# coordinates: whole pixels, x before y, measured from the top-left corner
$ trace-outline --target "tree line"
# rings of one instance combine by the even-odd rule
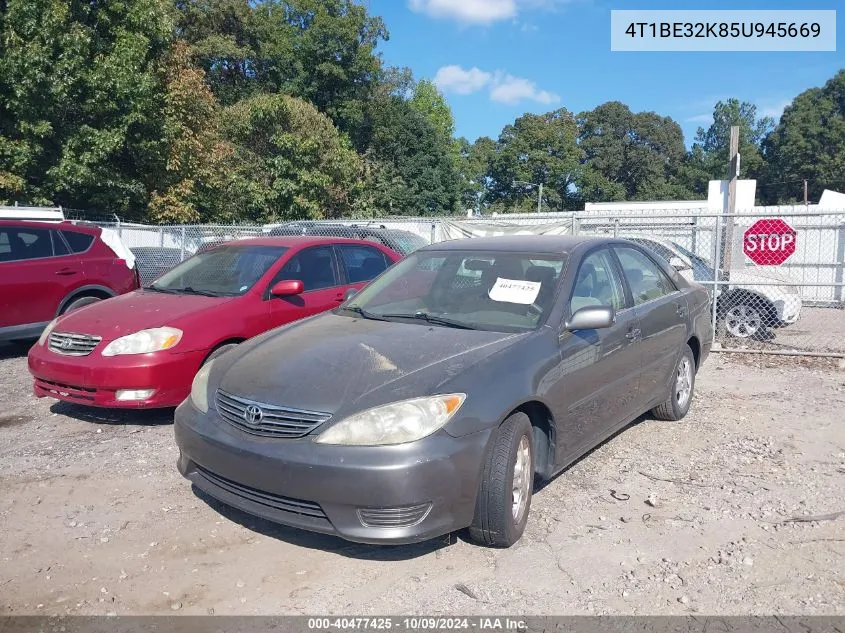
[[[824,85],[799,94],[777,122],[759,115],[754,105],[732,99],[715,105],[713,125],[700,129],[689,151],[678,122],[653,112],[633,112],[621,102],[608,102],[582,114],[560,109],[543,114],[525,114],[506,127],[497,138],[456,139],[450,107],[431,81],[415,79],[409,69],[386,66],[377,48],[389,35],[384,22],[353,0],[121,0],[109,3],[79,0],[0,0],[0,203],[60,205],[97,215],[158,222],[263,222],[289,219],[461,214],[468,210],[511,212],[535,209],[538,191],[528,183],[543,184],[543,207],[550,211],[580,209],[587,201],[696,199],[705,197],[708,180],[726,178],[729,128],[739,124],[743,177],[758,179],[758,198],[765,204],[795,201],[808,179],[812,198],[845,180],[845,69]]]

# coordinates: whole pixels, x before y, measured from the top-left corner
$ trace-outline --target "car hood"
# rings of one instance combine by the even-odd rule
[[[399,400],[437,393],[439,387],[468,368],[527,335],[456,329],[418,324],[355,319],[332,314],[325,314],[292,325],[263,336],[255,344],[247,343],[233,352],[219,386],[229,393],[263,403],[334,414],[348,410],[360,410]]]
[[[746,284],[751,285],[755,283],[766,283],[770,284],[773,282],[796,283],[786,274],[775,270],[753,267],[747,267],[740,269],[732,269],[730,275],[730,281],[733,283]]]
[[[216,307],[234,299],[230,297],[208,297],[193,295],[177,295],[138,290],[87,306],[62,317],[55,330],[101,336],[105,342],[144,329],[163,326],[179,326],[179,321],[196,314]]]

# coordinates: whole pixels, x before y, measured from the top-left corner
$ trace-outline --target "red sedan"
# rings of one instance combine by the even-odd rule
[[[337,307],[349,289],[359,289],[402,256],[377,243],[339,238],[277,237],[233,241],[200,253],[182,263],[142,289],[77,310],[52,321],[28,355],[29,369],[35,379],[34,394],[90,406],[132,408],[174,407],[188,396],[194,375],[204,363],[249,338],[276,327]]]

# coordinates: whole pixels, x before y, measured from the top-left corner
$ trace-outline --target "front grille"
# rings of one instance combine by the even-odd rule
[[[216,394],[216,406],[221,417],[234,426],[247,433],[260,436],[291,439],[303,437],[331,418],[332,414],[295,409],[260,403],[231,394],[219,389]]]
[[[54,332],[49,335],[49,349],[54,352],[59,354],[71,356],[86,356],[90,354],[102,340],[101,337],[82,334]]]
[[[252,502],[278,510],[293,514],[327,520],[326,516],[321,507],[317,503],[290,498],[262,491],[230,480],[213,473],[198,465],[196,465],[197,472],[211,484],[232,494]]]
[[[358,513],[361,523],[367,527],[401,528],[414,526],[422,522],[430,511],[432,504],[430,502],[413,506],[399,507],[369,508],[359,508]]]

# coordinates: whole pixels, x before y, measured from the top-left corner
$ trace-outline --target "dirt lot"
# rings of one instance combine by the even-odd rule
[[[23,355],[0,347],[0,604],[5,614],[323,614],[486,613],[553,614],[845,614],[845,515],[808,519],[845,511],[845,374],[838,361],[713,355],[701,373],[692,413],[680,424],[646,419],[606,443],[536,494],[525,538],[511,550],[483,550],[458,537],[409,547],[382,548],[358,545],[275,526],[198,497],[176,471],[170,412],[110,416],[32,397]]]

